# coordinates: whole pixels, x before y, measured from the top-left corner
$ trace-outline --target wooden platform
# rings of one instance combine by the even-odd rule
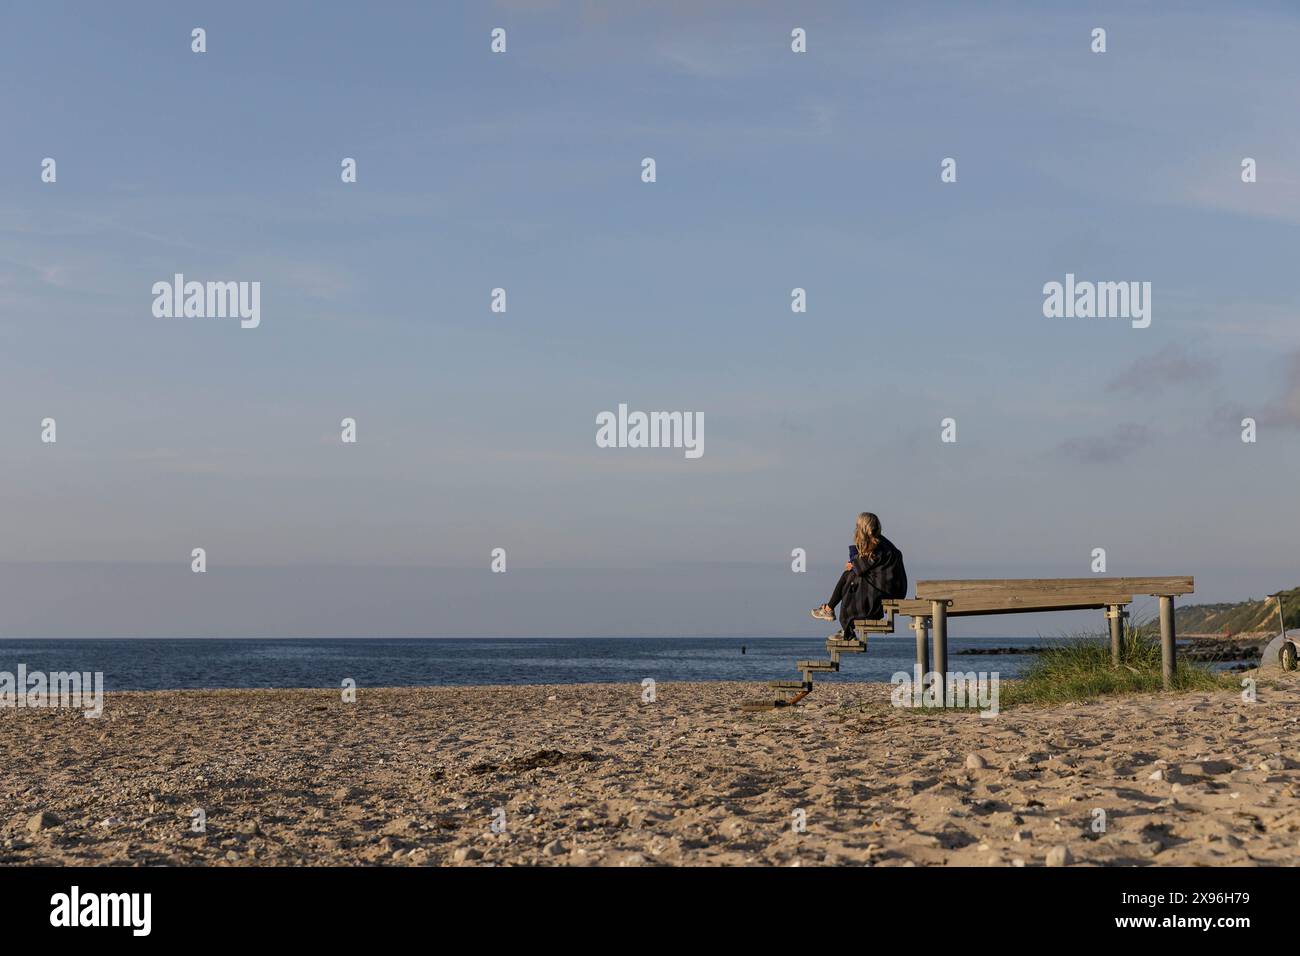
[[[1137,577],[1096,576],[1087,578],[977,579],[917,581],[915,598],[883,601],[883,619],[853,621],[855,633],[862,637],[869,633],[894,633],[896,616],[910,617],[916,636],[917,664],[923,674],[934,672],[944,682],[947,672],[947,618],[955,617],[1094,609],[1105,609],[1109,629],[1113,665],[1118,666],[1123,654],[1123,622],[1135,594],[1159,597],[1163,683],[1170,688],[1175,668],[1176,635],[1174,629],[1173,598],[1194,592],[1193,576]],[[793,701],[751,702],[744,709],[768,709],[795,703],[811,690],[812,673],[839,671],[842,653],[863,653],[866,649],[866,642],[835,635],[826,640],[830,660],[800,660],[795,665],[805,678],[801,681],[774,681],[768,685],[781,692],[798,692]],[[932,648],[926,648],[926,633],[933,630]]]
[[[1085,578],[1011,579],[965,579],[918,581],[916,587],[917,599],[954,598],[969,594],[1013,593],[1017,595],[1048,594],[1092,595],[1102,593],[1124,593],[1161,596],[1180,596],[1194,592],[1194,580],[1192,576],[1148,577],[1109,577],[1099,575]]]

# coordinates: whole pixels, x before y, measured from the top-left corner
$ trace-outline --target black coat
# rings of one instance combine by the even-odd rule
[[[854,560],[852,570],[845,584],[839,616],[845,638],[853,637],[852,621],[862,619],[879,619],[884,616],[882,600],[906,598],[908,583],[902,554],[887,538],[880,537],[874,553],[867,559],[860,557]]]

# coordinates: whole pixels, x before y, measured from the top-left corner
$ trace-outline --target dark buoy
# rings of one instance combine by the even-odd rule
[[[741,651],[742,655],[746,655],[746,646],[742,644]]]

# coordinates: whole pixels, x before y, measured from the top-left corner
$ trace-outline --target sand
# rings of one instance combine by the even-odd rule
[[[1300,763],[1294,758],[1300,678],[1286,674],[1249,704],[1232,692],[1131,697],[1074,705],[1006,710],[992,720],[965,713],[906,712],[888,706],[888,684],[824,684],[797,709],[745,715],[735,708],[760,690],[750,683],[660,684],[655,703],[642,703],[639,685],[598,685],[361,690],[354,705],[327,691],[188,691],[109,694],[99,721],[66,711],[0,710],[0,861],[7,864],[244,865],[1045,865],[1053,849],[1067,847],[1073,865],[1290,864],[1300,844]],[[203,809],[207,832],[192,832],[195,809]]]

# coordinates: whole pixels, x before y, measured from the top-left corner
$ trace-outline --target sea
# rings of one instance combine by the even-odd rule
[[[16,674],[19,663],[29,672],[102,672],[105,690],[256,688],[338,688],[348,677],[362,687],[616,683],[687,681],[761,681],[798,678],[793,665],[797,658],[825,658],[824,638],[631,638],[389,639],[376,637],[337,639],[0,639],[0,671]],[[949,638],[949,671],[998,672],[1003,679],[1019,676],[1036,657],[1028,648],[1050,646],[1061,638]],[[895,672],[911,670],[916,655],[913,637],[873,640],[866,653],[844,656],[839,674],[817,674],[818,682],[889,681]],[[1019,653],[963,655],[962,650],[1012,648]]]

